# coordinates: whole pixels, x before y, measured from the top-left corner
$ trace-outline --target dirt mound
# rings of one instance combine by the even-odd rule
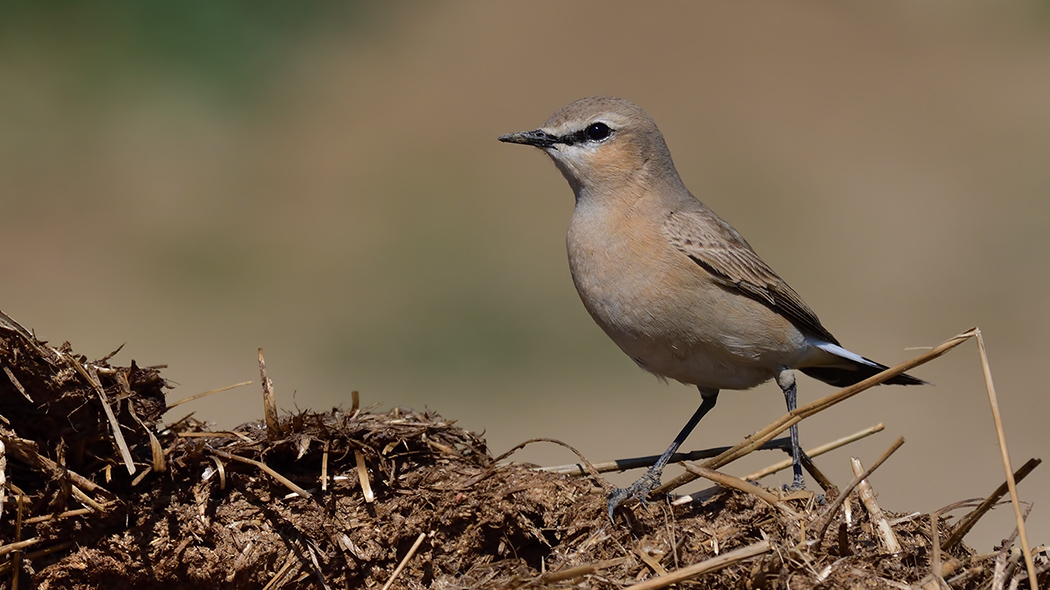
[[[935,587],[946,579],[953,588],[988,588],[998,564],[1000,580],[1026,579],[1016,550],[980,555],[950,537],[953,527],[945,519],[923,514],[877,516],[851,494],[839,508],[821,504],[812,493],[785,500],[749,489],[717,488],[681,506],[661,501],[620,511],[615,524],[607,518],[601,481],[494,462],[482,439],[435,414],[396,409],[381,413],[358,409],[291,415],[277,421],[250,423],[229,432],[209,432],[191,417],[163,427],[165,383],[157,368],[121,367],[76,356],[68,345],[52,348],[0,313],[0,440],[6,449],[6,499],[0,519],[0,585],[7,588],[419,588],[663,587],[678,580],[693,580],[706,588]],[[1048,561],[1040,554],[1040,577],[1046,585]],[[887,528],[901,547],[887,550]]]

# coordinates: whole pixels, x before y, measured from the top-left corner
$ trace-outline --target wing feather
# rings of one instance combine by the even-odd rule
[[[742,236],[731,226],[707,208],[694,211],[672,211],[664,224],[664,234],[674,246],[713,276],[724,287],[736,290],[764,304],[789,319],[802,330],[833,344],[839,343],[824,327],[816,315],[794,290],[775,273],[754,251]]]

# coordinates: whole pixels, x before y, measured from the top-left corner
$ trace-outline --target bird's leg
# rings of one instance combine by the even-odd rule
[[[796,423],[789,428],[792,454],[793,480],[791,488],[796,490],[805,489],[805,484],[801,462],[802,451],[799,442],[798,427]],[[777,376],[776,380],[784,394],[789,414],[797,408],[797,393],[794,372],[789,368],[783,368]]]
[[[702,403],[668,448],[645,474],[627,488],[617,488],[608,494],[608,512],[611,520],[615,508],[625,501],[631,498],[637,498],[643,505],[648,494],[659,485],[663,469],[699,422],[716,404],[718,395],[718,389],[700,388]]]

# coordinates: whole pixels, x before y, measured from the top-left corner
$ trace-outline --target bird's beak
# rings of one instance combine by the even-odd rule
[[[535,130],[533,131],[528,131],[512,133],[499,136],[498,140],[502,142],[529,145],[541,148],[548,148],[553,146],[558,143],[557,138],[541,130]]]

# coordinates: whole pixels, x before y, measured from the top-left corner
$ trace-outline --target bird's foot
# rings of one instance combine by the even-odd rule
[[[642,506],[646,506],[649,493],[659,485],[662,469],[658,470],[649,469],[642,477],[626,488],[617,488],[611,491],[607,497],[609,518],[613,521],[613,514],[616,508],[627,500],[634,498],[638,500]]]
[[[806,489],[806,485],[804,477],[800,476],[794,478],[792,484],[783,484],[782,488],[785,493],[791,493],[804,490]]]

